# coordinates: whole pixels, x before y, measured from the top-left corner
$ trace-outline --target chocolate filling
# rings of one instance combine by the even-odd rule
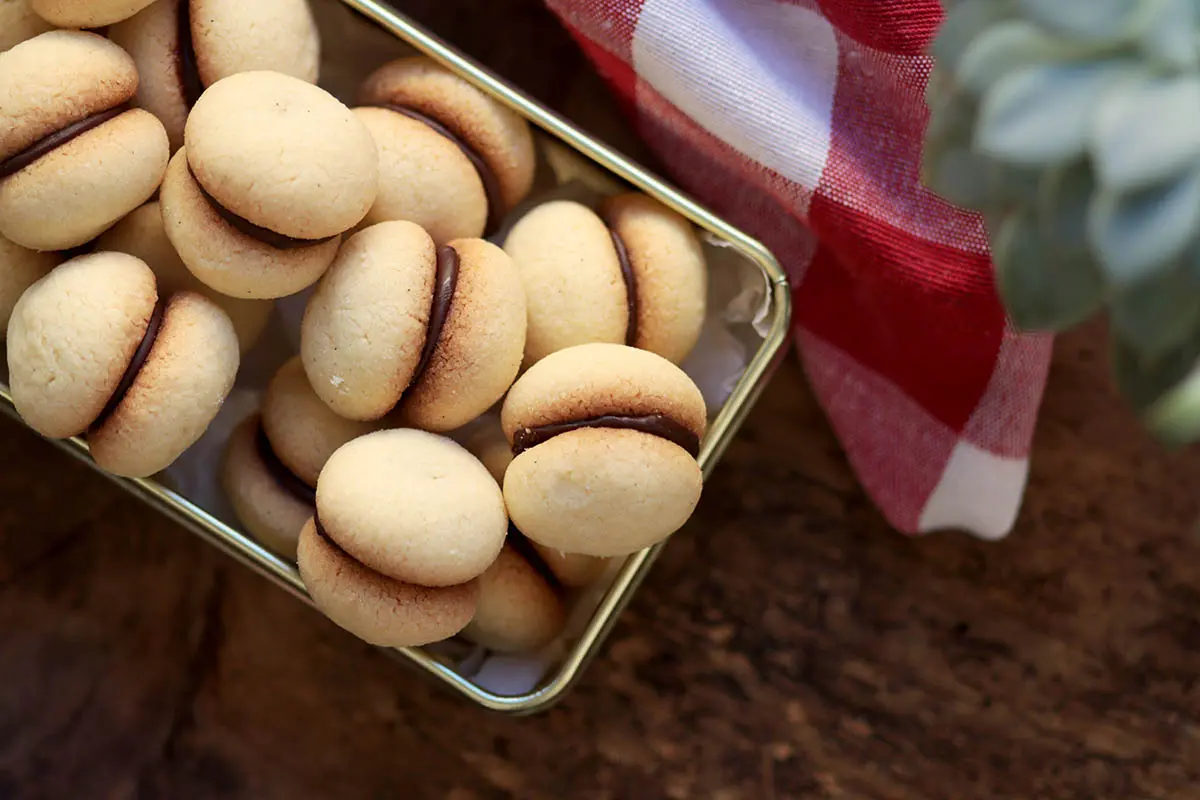
[[[330,537],[321,522],[319,515],[314,514],[314,525],[316,534],[333,547],[341,551],[341,547]]]
[[[638,301],[636,276],[634,272],[623,240],[616,231],[610,228],[610,234],[618,259],[622,276],[627,292],[628,321],[625,344],[629,346],[636,346],[638,330]]]
[[[519,429],[515,432],[512,451],[515,456],[560,434],[585,428],[612,428],[638,431],[661,437],[678,445],[694,457],[699,454],[700,438],[691,430],[665,415],[652,414],[642,416],[620,415],[603,415],[592,418]]]
[[[413,108],[385,103],[378,106],[398,113],[423,123],[456,145],[473,165],[480,177],[488,206],[488,213],[485,235],[489,235],[498,228],[505,211],[499,180],[495,172],[477,150],[443,124]]]
[[[232,212],[220,204],[203,186],[189,166],[189,171],[201,194],[217,214],[232,227],[247,236],[279,250],[290,250],[322,244],[332,240],[335,236],[312,240],[294,238],[257,225]]]
[[[460,258],[456,250],[449,246],[442,246],[437,249],[435,283],[426,335],[419,360],[406,388],[393,408],[398,408],[404,401],[409,391],[418,385],[427,369],[439,342],[450,311],[456,288],[460,266]]]
[[[314,512],[314,516],[313,520],[316,534],[339,554],[361,565],[357,558],[351,555],[339,544],[330,536],[320,520],[319,514]]]
[[[35,142],[24,150],[0,162],[0,179],[7,178],[35,162],[55,149],[64,145],[85,133],[124,113],[129,107],[127,103],[95,114],[71,124]]]
[[[178,31],[177,52],[179,76],[184,100],[187,108],[193,107],[205,90],[199,71],[194,47],[190,0],[179,0],[177,13]]]
[[[259,457],[267,471],[278,484],[289,494],[306,505],[315,506],[315,489],[289,469],[281,460],[274,450],[266,434],[264,425],[260,421],[257,427],[255,437],[256,449]]]
[[[457,284],[460,267],[460,259],[456,250],[449,246],[440,246],[437,251],[435,284],[427,332],[420,358],[409,383],[409,387],[416,386],[420,381],[430,362],[440,339],[449,314]]]
[[[108,421],[128,393],[150,354],[160,331],[167,302],[160,298],[154,307],[144,335],[110,399],[90,427],[90,431],[97,431]]]

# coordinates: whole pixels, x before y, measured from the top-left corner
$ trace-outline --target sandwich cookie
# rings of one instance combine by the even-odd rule
[[[375,432],[349,442],[333,453],[319,476],[316,495],[317,515],[326,534],[353,558],[373,570],[398,580],[425,586],[449,586],[475,579],[493,563],[504,541],[509,526],[500,489],[479,461],[451,439],[415,429],[395,429]]]
[[[439,432],[456,429],[483,413],[501,398],[517,374],[524,346],[525,302],[520,280],[512,261],[501,249],[481,239],[458,239],[438,247],[425,231],[411,222],[391,221],[371,226],[349,238],[307,304],[301,327],[301,354],[312,388],[337,414],[356,420],[380,419],[395,409],[408,425]]]
[[[22,295],[9,322],[7,349],[12,396],[18,412],[33,429],[52,439],[86,434],[93,460],[105,470],[126,477],[147,477],[167,467],[202,435],[231,390],[239,363],[238,342],[228,315],[203,296],[187,292],[160,298],[152,270],[141,260],[123,253],[101,252],[76,258],[51,272]]]
[[[54,26],[62,28],[101,28],[131,17],[149,5],[154,0],[30,0],[30,4],[36,13]]]
[[[23,248],[0,236],[0,337],[4,337],[13,310],[21,295],[31,286],[46,275],[62,260],[60,254],[38,252]]]
[[[506,544],[493,564],[479,579],[479,595],[474,620],[461,632],[464,638],[490,650],[506,653],[532,652],[546,645],[562,632],[566,619],[563,603],[552,585],[512,544]]]
[[[6,51],[17,44],[45,32],[52,30],[53,26],[35,13],[29,0],[0,0],[0,52]]]
[[[573,553],[566,553],[551,547],[547,547],[523,537],[513,525],[509,534],[509,542],[526,544],[534,550],[534,556],[529,561],[539,560],[562,586],[568,588],[580,588],[591,584],[603,574],[609,563],[608,559]],[[497,418],[487,418],[466,440],[464,446],[483,463],[498,483],[503,485],[506,471],[513,459],[512,448]]]
[[[108,37],[128,51],[136,62],[140,80],[137,103],[157,116],[166,128],[173,152],[182,146],[187,115],[206,88],[220,80],[240,72],[268,70],[289,75],[312,84],[317,82],[320,52],[318,32],[307,0],[157,0],[134,16],[109,28]]]
[[[622,345],[596,343],[556,351],[530,368],[510,389],[501,411],[502,425],[515,456],[504,477],[504,497],[513,524],[531,540],[559,551],[605,557],[627,555],[662,540],[682,526],[692,514],[702,491],[702,475],[696,459],[706,426],[706,409],[700,390],[682,370],[658,355]]]
[[[260,413],[252,415],[235,430],[229,442],[221,469],[222,486],[238,517],[248,532],[270,549],[283,557],[295,559],[300,529],[315,512],[315,488],[318,476],[329,456],[345,443],[374,430],[375,426],[349,421],[335,415],[312,391],[298,358],[292,358],[280,368],[267,386]]]
[[[477,238],[495,232],[506,213],[529,194],[534,178],[536,156],[529,124],[520,116],[426,57],[413,57],[393,61],[370,75],[361,88],[355,113],[372,132],[380,150],[380,192],[366,220],[367,225],[388,220],[408,220],[424,227],[438,245],[457,238]]]
[[[184,146],[172,157],[160,195],[166,231],[184,264],[204,285],[233,297],[267,299],[295,294],[318,280],[336,256],[341,234],[357,225],[374,201],[378,182],[376,147],[370,134],[352,112],[324,90],[296,78],[274,72],[243,72],[219,81],[203,93],[187,120]]]
[[[22,246],[38,250],[64,250],[85,244],[151,197],[161,182],[169,154],[164,126],[150,113],[128,107],[137,89],[138,77],[132,60],[121,48],[99,35],[76,31],[50,31],[0,53],[0,234]]]
[[[166,235],[160,205],[156,200],[138,208],[100,237],[96,244],[96,249],[122,252],[136,256],[148,264],[155,273],[159,291],[165,296],[184,291],[201,294],[223,309],[232,321],[243,354],[255,344],[266,327],[273,305],[270,301],[237,299],[217,292],[204,285],[187,270]]]
[[[410,646],[448,638],[467,626],[475,612],[479,577],[495,562],[504,542],[508,524],[500,489],[481,464],[453,440],[411,428],[373,432],[343,445],[328,460],[317,481],[315,518],[301,533],[297,558],[301,575],[317,607],[338,624],[367,641],[394,646]]]
[[[703,251],[691,225],[684,218],[647,196],[634,193],[609,198],[602,203],[599,214],[573,200],[543,203],[522,217],[508,234],[504,247],[520,269],[528,300],[529,320],[525,358],[526,366],[564,347],[593,342],[620,343],[654,352],[678,364],[689,354],[699,337],[706,313],[707,269]]]
[[[299,538],[297,559],[301,577],[315,606],[334,623],[367,643],[382,647],[415,647],[451,638],[468,625],[475,613],[479,591],[478,580],[447,587],[425,587],[399,581],[369,569],[348,555],[320,530],[314,518],[304,524]]]

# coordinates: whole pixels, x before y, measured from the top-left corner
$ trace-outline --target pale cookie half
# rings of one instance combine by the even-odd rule
[[[596,582],[606,571],[612,562],[610,559],[574,553],[566,553],[530,540],[530,544],[548,569],[563,586],[572,589],[583,588]]]
[[[287,469],[315,490],[319,474],[332,454],[345,444],[378,429],[380,424],[352,421],[336,415],[315,394],[305,374],[299,357],[295,356],[283,364],[272,378],[264,395],[262,413],[264,431],[276,455]]]
[[[342,446],[329,459],[317,480],[317,516],[325,533],[355,559],[371,569],[398,580],[426,586],[448,586],[472,580],[482,574],[495,559],[506,537],[508,521],[499,487],[478,460],[451,439],[416,430],[400,429],[371,433]]]
[[[23,41],[53,29],[52,25],[36,14],[33,10],[29,0],[0,0],[0,52],[7,50]]]
[[[33,10],[54,26],[64,28],[101,28],[131,17],[150,4],[154,0],[30,0]]]
[[[147,331],[158,298],[152,271],[140,260],[123,254],[105,253],[79,257],[61,266],[26,291],[17,303],[10,320],[7,353],[14,404],[24,420],[40,434],[53,438],[64,438],[83,433],[103,412]]]
[[[464,638],[489,649],[499,652],[517,653],[537,650],[552,641],[564,628],[566,616],[562,601],[554,589],[512,544],[506,544],[493,564],[479,579],[480,592],[474,620],[462,631]]]
[[[44,253],[26,249],[0,236],[0,338],[6,335],[8,323],[18,299],[31,286],[51,271],[62,259],[58,253]]]
[[[261,443],[262,432],[260,416],[255,413],[242,422],[233,432],[227,445],[220,468],[221,486],[238,519],[249,534],[277,555],[292,560],[296,558],[300,530],[312,517],[315,507],[310,498],[304,498],[301,493],[287,488],[268,467]]]
[[[620,263],[609,230],[592,210],[575,201],[559,200],[539,205],[521,218],[508,234],[503,246],[520,271],[527,298],[528,326],[524,359],[526,364],[533,364],[553,352],[575,345],[596,342],[624,343],[629,323],[629,306]]]
[[[598,579],[603,574],[610,562],[608,559],[573,553],[567,553],[530,541],[530,545],[546,567],[562,585],[568,588],[577,588],[589,585]],[[464,442],[464,446],[482,462],[496,481],[503,486],[506,471],[513,459],[512,448],[502,428],[498,417],[489,415],[481,420],[480,424]]]

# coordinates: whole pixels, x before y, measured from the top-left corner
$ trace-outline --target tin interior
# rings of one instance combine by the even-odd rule
[[[414,49],[423,52],[530,120],[550,154],[577,161],[587,186],[542,186],[536,201],[561,192],[603,192],[610,182],[614,189],[637,188],[689,218],[702,232],[715,281],[725,273],[754,274],[762,283],[762,306],[754,323],[740,333],[754,353],[713,416],[698,459],[707,479],[757,397],[784,347],[790,322],[790,293],[785,274],[771,254],[761,245],[632,162],[585,134],[436,39],[384,4],[370,0],[313,0],[326,42],[334,41],[333,54],[344,37],[354,37],[353,50],[362,58],[327,71],[321,84],[348,102],[359,79],[387,59]],[[456,641],[433,647],[387,651],[401,661],[427,674],[487,709],[511,713],[530,713],[544,709],[560,698],[590,661],[666,542],[615,563],[601,582],[573,597],[569,628],[535,663],[495,656]],[[236,521],[220,510],[204,507],[160,480],[107,477],[304,602],[310,602],[294,564],[277,557],[237,529]],[[482,667],[506,669],[536,669],[524,682],[534,687],[502,692],[483,677]],[[0,368],[0,409],[18,420],[8,388],[6,370]],[[90,464],[85,441],[75,438],[54,443]],[[541,164],[539,175],[545,176],[558,174]]]

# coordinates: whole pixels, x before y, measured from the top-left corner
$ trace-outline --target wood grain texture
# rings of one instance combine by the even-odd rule
[[[1200,546],[1194,533],[1200,463],[1193,453],[1166,455],[1142,434],[1107,388],[1098,328],[1062,340],[1039,430],[1030,492],[1015,534],[997,545],[950,533],[909,541],[890,531],[858,490],[793,361],[786,363],[712,481],[695,521],[676,537],[596,663],[563,705],[544,716],[519,720],[485,715],[382,657],[11,423],[0,425],[4,463],[22,465],[0,471],[0,568],[0,797],[190,797],[203,798],[387,797],[472,798],[1176,798],[1200,796],[1200,623]]]
[[[909,541],[889,530],[858,489],[793,360],[787,361],[712,480],[695,520],[675,538],[602,653],[564,704],[543,717],[517,720],[485,715],[382,657],[10,422],[0,426],[0,655],[0,798],[413,798],[571,800],[850,798],[913,800],[1200,797],[1200,543],[1196,534],[1200,461],[1194,452],[1167,454],[1147,439],[1109,389],[1100,328],[1093,327],[1061,339],[1037,437],[1029,494],[1015,534],[999,545],[952,533]],[[570,43],[533,0],[422,2],[404,8],[515,82],[630,148]]]

